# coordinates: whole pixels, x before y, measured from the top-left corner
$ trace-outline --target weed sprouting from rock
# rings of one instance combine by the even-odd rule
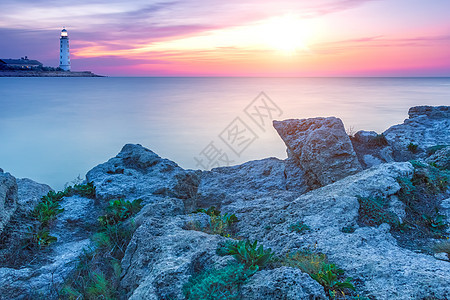
[[[262,268],[268,264],[274,255],[274,253],[269,249],[264,250],[263,245],[257,245],[257,241],[251,242],[248,240],[244,241],[235,242],[227,242],[224,244],[219,246],[217,250],[217,254],[223,256],[227,255],[231,255],[235,258],[237,262],[241,263],[248,267],[255,267]]]
[[[183,290],[186,299],[204,299],[231,300],[240,298],[240,286],[256,273],[257,269],[248,268],[241,264],[234,263],[220,269],[210,269],[190,278],[187,284],[184,285]]]
[[[387,211],[387,205],[386,200],[380,197],[358,197],[358,201],[360,205],[359,210],[359,221],[362,225],[369,226],[378,226],[383,223],[387,223],[392,226],[396,226],[400,223],[398,218],[394,213]]]
[[[76,184],[72,187],[73,186],[68,186],[64,191],[65,196],[79,195],[80,196],[88,198],[95,198],[96,193],[96,189],[93,183],[94,182],[89,182],[85,184]]]
[[[215,206],[211,206],[211,207],[205,210],[204,208],[200,208],[194,211],[193,213],[204,213],[210,216],[219,216],[221,214],[220,210],[217,210]]]
[[[45,228],[40,228],[40,226],[30,226],[29,225],[26,239],[25,239],[23,247],[29,250],[33,250],[35,249],[39,250],[50,245],[52,243],[57,241],[56,237],[50,235],[48,228],[44,227]]]
[[[140,198],[130,202],[119,198],[119,200],[111,201],[105,211],[107,213],[99,218],[100,230],[92,236],[95,248],[85,252],[79,259],[79,263],[77,268],[66,281],[61,293],[63,298],[74,299],[117,299],[123,297],[119,291],[119,284],[121,271],[120,262],[124,255],[127,247],[131,239],[136,227],[132,219],[128,220],[139,212],[142,207]]]
[[[299,221],[295,223],[290,225],[288,230],[299,233],[304,233],[306,231],[310,230],[310,227],[302,222],[303,221]]]
[[[131,216],[139,212],[142,207],[142,199],[137,199],[130,202],[130,201],[122,199],[117,199],[119,200],[114,200],[110,201],[108,207],[104,210],[106,210],[106,214],[100,217],[99,216],[99,221],[102,226],[113,225],[125,220]]]
[[[406,221],[411,224],[410,228],[414,228],[420,236],[427,237],[441,238],[445,236],[445,231],[447,224],[445,216],[439,213],[439,199],[445,196],[450,180],[450,172],[436,168],[418,161],[410,161],[414,167],[414,173],[411,179],[404,177],[396,178],[401,188],[398,193],[398,197],[405,205],[405,209],[407,216]]]
[[[186,299],[221,299],[225,300],[232,299],[240,299],[240,287],[252,276],[259,270],[265,266],[270,261],[274,254],[270,249],[266,249],[260,244],[258,248],[257,241],[252,242],[248,241],[226,241],[218,246],[216,253],[221,256],[232,255],[236,261],[227,265],[227,266],[219,269],[211,268],[191,277],[188,282],[184,285],[183,290]]]
[[[425,222],[425,224],[429,227],[431,231],[433,231],[437,233],[441,232],[447,228],[448,226],[446,222],[447,216],[445,215],[439,214],[438,210],[436,209],[434,214],[432,215],[427,215],[423,214],[422,217]]]
[[[31,217],[39,223],[35,226],[29,227],[29,231],[25,240],[23,243],[25,248],[30,249],[41,249],[44,247],[49,245],[57,240],[57,238],[50,235],[49,227],[51,222],[57,218],[57,215],[65,211],[61,207],[60,203],[63,198],[75,195],[79,195],[85,197],[95,197],[95,187],[92,182],[90,182],[84,185],[78,184],[73,187],[71,186],[67,187],[64,191],[54,192],[56,191],[51,191],[44,195],[31,213]]]
[[[237,222],[238,222],[238,218],[234,214],[230,214],[226,213],[222,215],[220,211],[213,206],[206,210],[204,209],[198,209],[192,213],[203,213],[207,214],[210,218],[209,222],[209,226],[206,228],[202,228],[197,222],[187,224],[187,228],[194,230],[203,231],[211,234],[215,234],[220,235],[226,237],[231,237],[232,233],[232,225]]]
[[[418,151],[418,146],[417,144],[409,143],[407,146],[408,151],[410,151],[412,153],[417,153]]]
[[[354,233],[356,229],[354,226],[345,226],[341,228],[341,232],[346,233]]]
[[[298,268],[306,273],[324,287],[325,290],[331,299],[340,299],[339,297],[343,294],[345,300],[345,292],[350,291],[355,291],[355,286],[351,283],[352,279],[348,277],[344,278],[344,271],[333,264],[329,263],[325,254],[316,252],[309,249],[304,249],[287,255],[282,260],[282,264],[286,266]]]

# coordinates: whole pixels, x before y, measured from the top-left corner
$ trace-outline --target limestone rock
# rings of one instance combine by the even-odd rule
[[[372,155],[366,154],[365,156],[364,154],[362,161],[363,159],[363,165],[367,166],[369,168],[373,166],[381,165],[380,164],[384,162],[380,159]]]
[[[395,152],[396,160],[407,160],[415,157],[408,151],[407,147],[411,143],[418,146],[418,153],[423,152],[426,148],[437,145],[450,145],[450,107],[448,106],[433,107],[429,106],[417,106],[409,109],[409,118],[405,120],[403,124],[395,125],[391,127],[383,133],[391,146],[394,148]]]
[[[283,267],[272,270],[263,270],[258,272],[253,276],[249,280],[242,288],[242,300],[278,299],[292,300],[303,299],[328,299],[322,286],[305,273],[296,268]]]
[[[0,299],[58,299],[57,293],[62,286],[66,277],[77,265],[77,259],[84,249],[90,245],[89,239],[80,241],[62,244],[56,248],[52,249],[52,253],[46,257],[51,259],[48,263],[44,264],[37,268],[31,266],[19,269],[7,268],[0,268]]]
[[[437,260],[432,256],[418,253],[399,247],[396,240],[389,232],[389,225],[383,224],[378,227],[359,227],[357,223],[359,206],[356,196],[380,196],[389,199],[399,191],[400,187],[395,178],[400,177],[411,177],[414,169],[410,163],[390,163],[376,166],[316,190],[307,193],[288,203],[276,204],[278,200],[268,197],[256,199],[247,203],[245,207],[233,207],[235,213],[240,220],[237,224],[240,234],[253,240],[257,240],[278,253],[285,253],[308,247],[315,247],[328,256],[329,260],[345,270],[347,276],[357,279],[361,284],[358,288],[364,296],[370,295],[380,299],[421,299],[430,295],[443,299],[450,297],[450,264]],[[301,220],[311,228],[304,235],[289,231],[289,226]],[[354,233],[343,233],[340,228],[351,225],[357,229]]]
[[[327,118],[317,118],[296,120],[274,121],[273,125],[287,146],[288,157],[292,158],[297,161],[298,165],[305,171],[308,184],[313,188],[327,185],[345,177],[356,173],[362,170],[355,153],[351,142],[340,119],[333,117]]]
[[[410,119],[421,116],[425,116],[431,119],[437,119],[450,118],[450,106],[415,106],[417,107],[412,107],[410,108],[408,113]]]
[[[284,161],[274,158],[268,158],[263,160],[251,161],[237,166],[216,168],[209,171],[202,172],[196,200],[196,206],[206,208],[213,206],[220,207],[235,202],[243,201],[244,202],[255,197],[269,194],[291,192],[296,194],[300,194],[306,192],[307,186],[304,180],[304,172],[296,166],[293,166],[290,159]]]
[[[398,197],[394,195],[393,195],[389,197],[389,208],[388,210],[396,215],[399,219],[400,223],[402,223],[406,216],[405,205],[404,203],[400,201]]]
[[[46,195],[52,188],[45,184],[38,183],[30,179],[26,178],[16,179],[18,187],[18,208],[23,212],[27,213],[31,212],[40,200],[42,196]]]
[[[436,167],[450,170],[450,146],[446,147],[435,152],[435,153],[425,160],[428,164],[434,164]]]
[[[147,219],[136,231],[126,251],[125,256],[122,261],[122,279],[121,284],[127,293],[128,299],[184,299],[182,291],[183,286],[195,272],[199,272],[205,268],[213,266],[215,262],[226,259],[215,254],[218,242],[225,239],[217,235],[210,235],[203,232],[183,229],[189,217],[178,216],[171,219],[167,218],[162,219],[156,216]]]
[[[64,210],[58,217],[50,228],[50,234],[58,239],[48,250],[38,253],[33,264],[26,265],[19,269],[9,268],[0,268],[0,299],[58,299],[58,292],[62,287],[65,279],[69,274],[78,264],[78,257],[92,244],[89,238],[95,228],[93,224],[99,213],[99,207],[95,207],[92,199],[83,198],[78,196],[72,196],[62,200],[61,205]]]
[[[366,131],[360,130],[362,131],[358,131],[354,136],[354,140],[358,141],[358,142],[367,144],[368,143],[378,136],[378,134],[374,131]]]
[[[446,199],[441,202],[441,208],[439,211],[446,216],[446,220],[450,223],[450,198]],[[447,230],[447,234],[449,234],[450,236],[450,226],[448,226]]]
[[[140,145],[126,144],[119,154],[105,163],[98,165],[87,173],[86,177],[89,182],[93,181],[96,188],[96,194],[97,198],[106,200],[118,198],[125,198],[128,200],[133,200],[137,198],[145,198],[153,195],[166,196],[175,196],[183,199],[187,199],[195,195],[197,191],[198,179],[196,172],[186,171],[181,168],[175,163],[169,160],[160,157],[150,150],[145,148]]]
[[[368,168],[379,165],[379,164],[389,162],[393,162],[394,160],[392,156],[392,148],[388,146],[388,142],[383,135],[380,135],[373,131],[358,131],[351,139],[353,147],[361,164],[364,169]]]
[[[3,230],[3,229],[17,209],[18,195],[18,189],[17,185],[16,180],[13,176],[7,173],[0,172],[0,234]]]

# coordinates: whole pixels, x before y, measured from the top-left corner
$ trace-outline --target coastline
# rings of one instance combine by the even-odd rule
[[[89,71],[74,72],[60,71],[42,71],[24,70],[26,71],[18,70],[4,70],[0,72],[0,77],[106,77],[104,76],[95,74]]]
[[[373,131],[359,131],[348,136],[341,118],[321,117],[273,121],[273,126],[285,145],[289,157],[284,160],[271,157],[232,166],[214,168],[209,171],[185,169],[139,144],[125,144],[118,154],[88,171],[84,181],[81,177],[57,193],[48,185],[24,178],[17,178],[0,168],[0,292],[5,299],[45,296],[49,299],[70,299],[71,295],[92,295],[84,289],[85,281],[91,286],[101,279],[106,287],[102,293],[122,299],[161,299],[163,294],[178,299],[206,299],[211,277],[233,273],[226,282],[228,288],[238,290],[239,299],[297,299],[337,299],[330,292],[349,296],[344,299],[447,299],[450,294],[450,244],[448,240],[450,212],[450,106],[416,106],[408,109],[408,119],[379,134]],[[322,280],[325,271],[335,284]]]

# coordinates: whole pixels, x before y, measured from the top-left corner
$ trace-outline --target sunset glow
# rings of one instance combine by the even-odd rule
[[[9,42],[0,48],[0,57],[18,57],[27,55],[48,65],[56,65],[58,57],[58,35],[61,27],[66,26],[71,37],[72,66],[73,70],[89,70],[106,75],[157,76],[397,76],[450,76],[450,21],[445,12],[450,11],[450,2],[443,0],[433,1],[433,5],[417,0],[355,0],[281,1],[260,3],[256,1],[154,1],[150,2],[135,0],[125,4],[119,1],[82,1],[57,7],[49,0],[28,1],[26,12],[14,0],[5,0],[0,3],[0,39]]]

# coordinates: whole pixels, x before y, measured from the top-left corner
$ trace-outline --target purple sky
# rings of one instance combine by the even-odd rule
[[[101,74],[117,76],[190,76],[357,76],[450,76],[450,0],[334,0],[296,1],[292,0],[266,1],[209,0],[195,1],[142,1],[138,0],[122,1],[110,1],[1,0],[0,5],[0,58],[17,58],[26,55],[30,58],[39,60],[48,66],[58,66],[59,32],[64,25],[70,33],[72,70],[90,70]]]

